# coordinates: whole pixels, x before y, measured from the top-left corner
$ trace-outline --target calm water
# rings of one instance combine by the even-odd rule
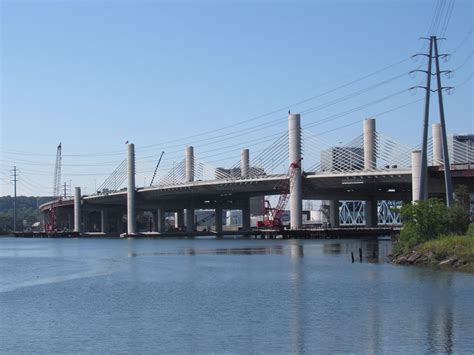
[[[260,240],[166,240],[38,239],[0,238],[0,352],[16,353],[20,352],[153,353],[187,352],[288,353],[472,353],[474,348],[474,275],[436,271],[421,268],[388,265],[383,259],[370,261],[375,250],[380,255],[386,254],[391,246],[389,242],[372,243],[349,240],[332,241]],[[364,250],[364,262],[351,264],[350,252],[354,251],[357,257],[359,246]]]

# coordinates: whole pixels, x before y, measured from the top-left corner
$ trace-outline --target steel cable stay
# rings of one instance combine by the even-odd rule
[[[65,164],[65,166],[93,166],[98,165],[113,164],[117,162],[112,161],[108,161],[101,164]],[[302,112],[305,113],[315,112],[311,110],[313,109],[309,109],[304,111]],[[328,105],[326,104],[322,105],[318,106],[320,107],[325,107]],[[213,141],[212,144],[216,144],[217,142]],[[147,156],[150,157],[155,157],[155,155],[151,155],[153,156]],[[335,118],[332,116],[328,117],[330,118]],[[143,159],[139,157],[138,160]],[[32,162],[34,165],[35,163],[36,162]],[[318,109],[318,107],[314,108],[317,109]],[[359,108],[354,108],[357,109],[361,109]],[[317,123],[321,123],[319,122],[314,122]],[[36,163],[37,164],[42,164],[40,163]],[[396,76],[399,77],[401,76]]]
[[[154,185],[155,187],[159,186],[174,185],[184,183],[185,177],[185,161],[184,159],[179,162],[173,166],[173,167],[163,178],[159,179],[158,180],[156,184]]]
[[[346,111],[332,115],[326,117],[316,122],[314,122],[308,125],[304,126],[304,128],[310,127],[314,125],[325,123],[344,116],[348,114],[352,113],[370,106],[381,102],[407,91],[408,90],[404,90],[394,93],[376,100],[364,105],[356,107]],[[402,105],[394,109],[389,110],[381,113],[380,115],[393,111],[399,108],[407,106],[415,102],[417,102],[420,100],[416,100],[416,101],[408,103],[409,104]],[[278,133],[274,134],[278,136]],[[175,152],[179,152],[178,150]]]
[[[336,172],[359,171],[364,169],[363,142],[363,135],[358,136],[349,142],[343,145],[335,146],[332,142],[326,141],[320,137],[315,137],[309,132],[305,132],[307,136],[305,139],[306,151],[305,156],[317,155],[321,156],[323,151],[331,153],[327,161],[319,161],[310,167],[307,171],[324,172]],[[409,168],[411,162],[410,154],[413,149],[399,143],[392,139],[382,135],[377,132],[376,135],[375,161],[372,161],[374,167],[372,171],[384,169],[387,164],[391,164],[391,169]],[[335,166],[330,165],[336,162]]]
[[[200,156],[201,156],[206,159],[222,155],[227,155],[228,153],[235,152],[240,152],[242,148],[242,142],[238,142],[238,143],[226,146],[226,148],[231,148],[217,151],[214,149],[204,151],[200,151]],[[246,147],[252,147],[262,145],[266,142],[260,138],[262,137],[252,140],[247,140],[247,142],[256,142],[252,144],[247,144]],[[280,136],[282,132],[278,132],[278,133],[268,136],[266,137]],[[182,152],[182,150],[178,150],[174,152]],[[208,153],[213,153],[211,154],[206,154]],[[169,158],[168,161],[170,160]],[[230,159],[225,159],[228,160]]]
[[[105,173],[94,173],[82,174],[66,173],[65,171],[64,175],[69,176],[80,176],[97,175],[95,176],[105,175]],[[472,79],[472,73],[471,76],[466,79],[465,81],[458,85],[458,87],[459,87],[465,84]],[[38,171],[30,170],[30,172],[32,175],[36,173],[37,175]],[[401,106],[403,107],[415,102],[419,101],[421,100],[417,100],[410,103]],[[392,111],[395,109],[390,109],[392,110],[384,111],[387,112]],[[50,173],[46,172],[44,172],[45,174],[50,175]],[[380,115],[374,115],[378,117]],[[386,143],[389,144],[391,143]]]
[[[341,113],[334,115],[329,116],[317,122],[313,123],[309,126],[316,124],[320,124],[325,123],[334,119],[337,119],[341,117],[349,114],[364,108],[368,107],[370,105],[363,105]],[[418,99],[402,105],[396,107],[379,113],[374,116],[378,117],[408,106],[421,101],[424,99]],[[456,86],[459,87],[463,85],[472,78],[472,74],[466,81]],[[363,120],[360,120],[353,123],[349,124],[350,125],[354,124]],[[218,153],[215,153],[211,156],[218,156]],[[379,103],[380,101],[379,99],[374,103]],[[181,151],[175,150],[176,154]],[[326,132],[330,132],[335,129],[326,131]],[[276,136],[280,133],[277,133],[272,136]],[[387,97],[381,99],[383,100],[387,98]],[[308,128],[305,125],[304,128]],[[227,160],[226,158],[222,160]],[[256,140],[259,141],[259,139]],[[349,125],[344,125],[347,126]]]
[[[118,191],[125,181],[127,173],[126,168],[127,170],[127,162],[125,158],[110,175],[98,188],[93,194],[108,194],[113,192]]]

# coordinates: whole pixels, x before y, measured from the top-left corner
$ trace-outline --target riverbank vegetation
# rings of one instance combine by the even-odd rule
[[[465,194],[457,193],[455,203],[449,209],[440,199],[430,199],[426,201],[419,201],[414,204],[406,204],[401,209],[401,214],[404,221],[404,225],[396,245],[393,262],[400,264],[412,264],[435,265],[443,267],[450,267],[461,268],[465,270],[474,271],[474,224],[470,223],[469,205],[465,198]]]
[[[22,230],[30,228],[32,224],[40,220],[40,215],[38,206],[52,199],[49,197],[36,197],[18,196],[16,201],[17,215],[17,229]],[[0,233],[6,233],[14,229],[13,228],[14,200],[12,196],[0,196]]]

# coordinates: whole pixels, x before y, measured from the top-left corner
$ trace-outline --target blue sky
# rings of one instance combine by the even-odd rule
[[[165,151],[163,170],[182,159],[186,145],[195,145],[196,155],[216,166],[232,166],[239,158],[239,150],[251,144],[254,155],[286,129],[286,114],[289,105],[317,95],[405,59],[424,48],[418,37],[427,35],[438,3],[445,1],[445,11],[452,0],[422,1],[195,1],[36,1],[1,1],[1,195],[10,194],[9,172],[14,164],[20,168],[20,194],[48,194],[52,189],[55,153],[58,142],[63,142],[63,180],[91,191],[105,179],[125,155],[125,140],[136,143],[140,186],[151,178],[153,167],[161,151]],[[463,83],[445,102],[448,132],[473,132],[473,80],[466,82],[472,76],[473,2],[456,0],[445,35],[448,39],[441,45],[442,52],[454,52],[449,62],[441,64],[446,69],[459,68],[452,79],[443,79],[445,85],[456,86]],[[323,124],[317,124],[320,120],[410,87],[423,80],[422,74],[413,79],[406,74],[362,95],[302,116],[303,126],[313,124],[309,129],[316,134],[354,123],[327,134],[327,141],[347,142],[363,131],[357,121],[423,97],[423,92],[400,94],[380,103]],[[420,142],[423,110],[423,101],[379,117],[376,129],[412,147]],[[409,71],[424,62],[407,60],[391,68],[339,90],[291,108],[293,113],[326,103]],[[437,100],[432,100],[432,122],[437,121]],[[242,135],[220,139],[221,134],[242,130]],[[280,111],[254,121],[248,119],[276,110]],[[236,125],[216,133],[205,133],[229,125]],[[224,155],[211,154],[222,150],[230,152]],[[441,34],[443,18],[436,34]]]

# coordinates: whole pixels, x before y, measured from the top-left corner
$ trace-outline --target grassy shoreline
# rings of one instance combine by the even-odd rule
[[[444,269],[450,269],[474,273],[474,237],[469,235],[457,236],[451,235],[442,237],[422,243],[415,247],[410,252],[397,255],[393,258],[392,262],[396,264],[407,265],[422,265],[431,266]]]

